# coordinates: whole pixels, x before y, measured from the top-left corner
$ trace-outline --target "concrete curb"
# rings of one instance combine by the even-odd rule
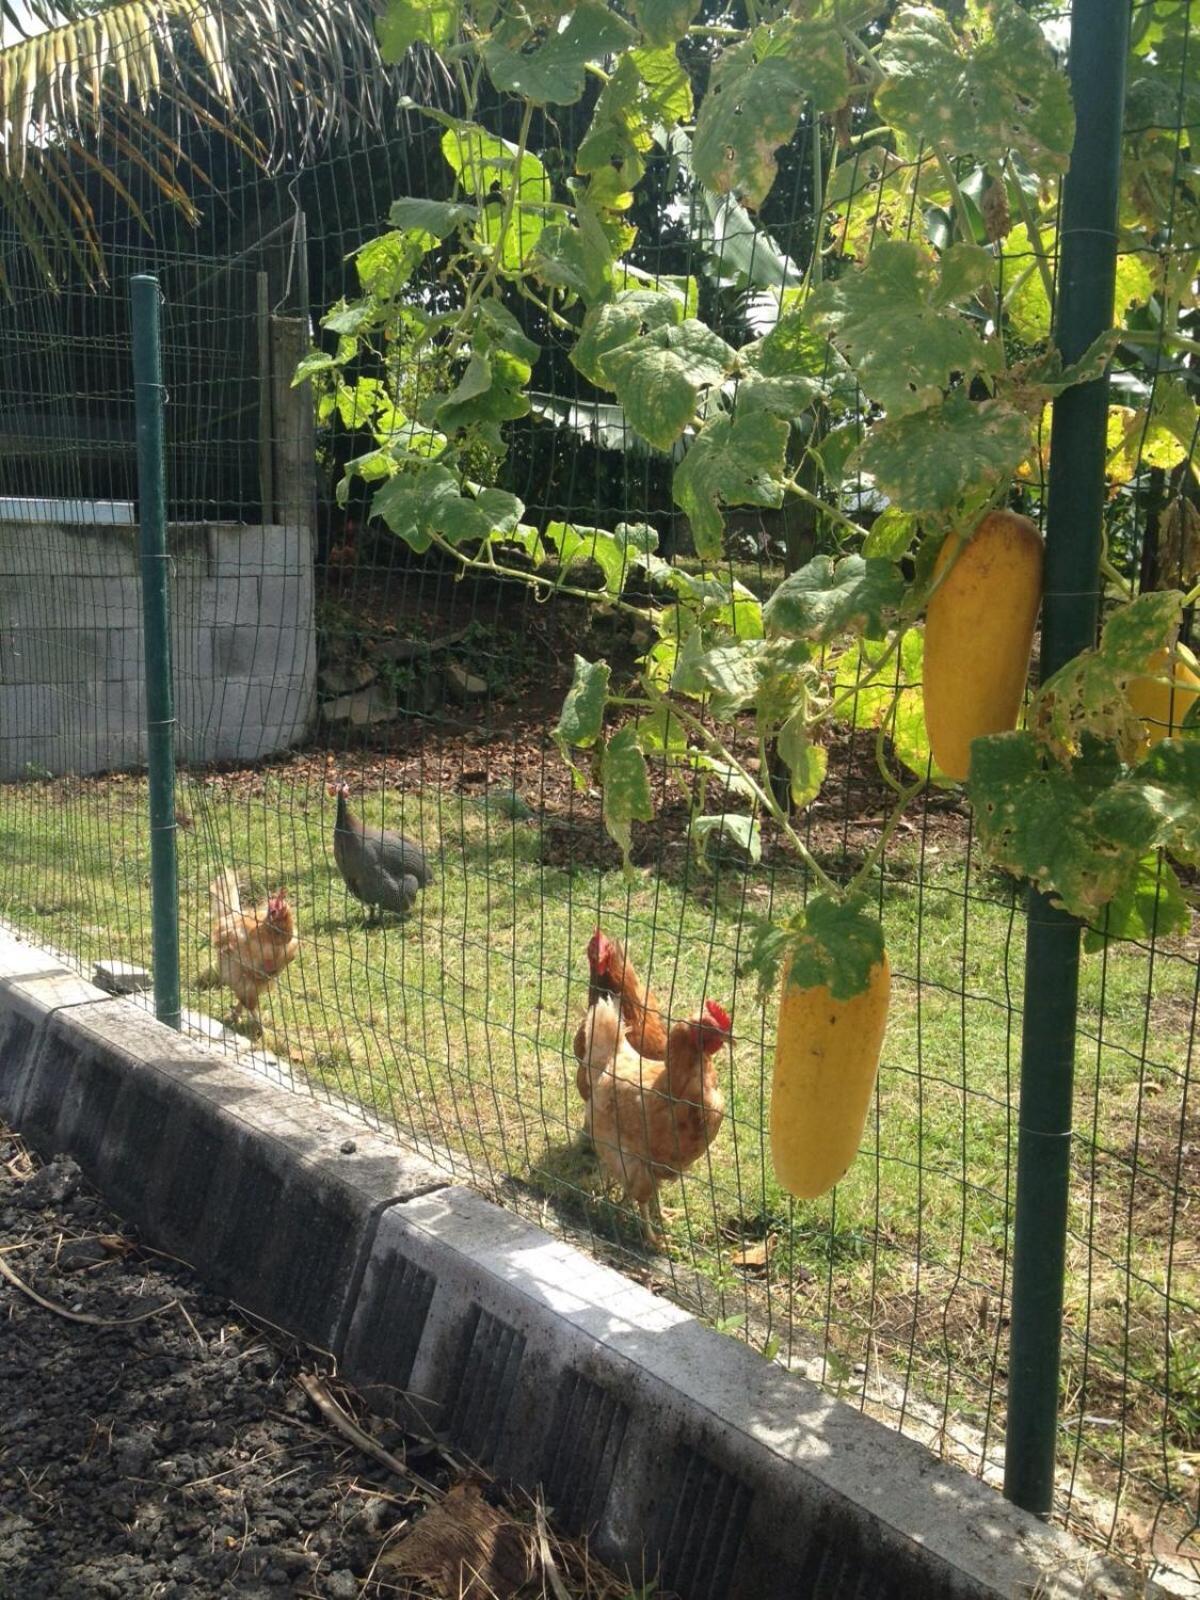
[[[928,1453],[548,1234],[452,1183],[435,1168],[337,1112],[279,1089],[150,1019],[136,1003],[108,996],[0,927],[0,1111],[40,1152],[70,1151],[99,1190],[157,1246],[192,1263],[214,1289],[331,1354],[382,1411],[419,1413],[420,1419],[502,1477],[543,1493],[568,1531],[591,1530],[598,1553],[639,1582],[656,1574],[685,1600],[968,1600],[1161,1594]]]

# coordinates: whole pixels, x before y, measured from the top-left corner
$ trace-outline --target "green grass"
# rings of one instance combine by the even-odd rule
[[[966,864],[952,839],[919,870],[914,846],[891,857],[882,895],[895,987],[876,1105],[859,1158],[834,1197],[793,1204],[774,1181],[763,1144],[774,1020],[735,977],[746,910],[765,907],[768,879],[642,874],[629,886],[618,871],[570,871],[544,862],[540,824],[434,787],[389,798],[385,817],[438,854],[437,879],[408,921],[370,930],[333,870],[330,802],[305,770],[282,767],[254,781],[183,782],[179,799],[196,824],[179,835],[185,1005],[221,1014],[229,999],[197,985],[209,965],[207,883],[225,862],[258,891],[285,882],[297,909],[302,952],[265,1004],[266,1044],[324,1092],[364,1105],[425,1145],[449,1149],[462,1176],[533,1214],[588,1233],[596,1246],[770,1350],[797,1357],[824,1348],[829,1381],[861,1397],[880,1365],[960,1419],[996,1428],[1007,1342],[1005,1264],[1015,1157],[1024,922],[1003,879]],[[1121,1445],[1126,1468],[1161,1485],[1167,1463],[1200,1449],[1195,1387],[1200,1264],[1193,1226],[1200,1172],[1185,1077],[1197,982],[1196,950],[1175,946],[1086,958],[1082,992],[1064,1406],[1078,1422],[1086,1464],[1103,1482]],[[671,1215],[669,1263],[645,1256],[635,1227],[605,1196],[595,1163],[581,1145],[570,1040],[585,1002],[584,944],[597,918],[623,932],[672,1014],[691,1015],[703,994],[733,1006],[736,1044],[722,1060],[728,1117],[708,1161],[663,1195]],[[32,784],[0,789],[0,915],[86,963],[104,954],[149,962],[149,861],[143,781],[130,778]],[[798,902],[799,881],[776,879],[777,901]]]

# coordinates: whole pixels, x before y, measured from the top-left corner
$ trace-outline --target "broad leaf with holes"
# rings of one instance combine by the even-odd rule
[[[493,134],[478,124],[439,117],[449,123],[441,137],[442,152],[466,192],[473,197],[486,199],[495,187],[507,195],[516,183],[518,200],[530,205],[549,203],[551,196],[550,180],[542,161],[528,150],[521,152],[518,146]]]
[[[540,43],[532,43],[533,32],[527,23],[513,15],[502,19],[481,51],[495,88],[538,105],[573,105],[582,95],[588,66],[629,45],[635,36],[632,28],[609,7],[594,0],[580,0],[563,27],[550,29]]]
[[[631,339],[608,350],[598,362],[606,384],[614,390],[633,426],[645,439],[662,449],[670,448],[693,419],[701,390],[721,382],[735,363],[735,351],[697,319],[685,319],[676,326],[662,325],[636,332]]]
[[[672,50],[634,50],[625,53],[596,102],[591,124],[576,156],[576,170],[594,179],[589,192],[591,200],[622,207],[629,205],[632,191],[644,172],[643,156],[653,147],[657,130],[671,130],[692,116],[691,84]]]
[[[848,469],[870,475],[878,488],[898,509],[915,513],[947,513],[981,507],[1021,464],[1032,449],[1033,437],[1030,419],[1004,400],[971,401],[963,389],[955,389],[943,404],[914,415],[876,422],[848,462]]]
[[[1075,916],[1097,925],[1108,903],[1134,891],[1143,857],[1161,846],[1185,860],[1194,859],[1200,842],[1200,743],[1167,739],[1132,771],[1123,765],[1113,746],[1085,734],[1079,755],[1067,764],[1047,759],[1037,738],[1028,731],[980,738],[973,743],[969,790],[983,846],[997,864],[1034,882]]]
[[[611,670],[606,662],[590,662],[577,654],[574,659],[574,674],[554,732],[555,739],[564,750],[574,747],[588,747],[594,744],[601,732]]]
[[[1010,152],[1018,154],[1033,171],[1045,174],[1067,170],[1074,133],[1074,119],[1066,76],[1056,62],[1036,20],[1014,0],[995,0],[994,5],[972,7],[972,32],[957,32],[941,9],[923,5],[903,5],[898,11],[876,51],[885,76],[874,101],[880,115],[917,145],[939,147],[947,156],[972,156],[979,162],[999,167]]]
[[[1127,762],[1133,759],[1146,733],[1125,692],[1130,678],[1144,674],[1149,656],[1173,639],[1181,617],[1183,596],[1175,591],[1147,592],[1111,614],[1105,626],[1099,647],[1081,652],[1043,684],[1030,707],[1029,726],[1061,761],[1078,753],[1086,734],[1110,742]]]
[[[845,631],[863,632],[868,638],[882,638],[905,592],[903,577],[890,561],[851,555],[837,561],[822,554],[784,580],[763,610],[767,636],[783,636],[829,642]]]
[[[709,420],[692,443],[675,474],[672,496],[688,517],[697,554],[711,561],[720,557],[724,521],[722,505],[781,506],[784,495],[783,478],[789,431],[787,421],[763,411],[745,413],[740,407],[734,418],[722,415]]]
[[[781,977],[803,988],[826,986],[835,1000],[847,1000],[867,989],[872,971],[884,955],[884,933],[877,916],[863,896],[851,896],[841,901],[825,894],[811,899],[803,912],[783,924],[763,922],[755,923],[750,955],[739,974],[756,976],[762,998],[774,989]]]
[[[941,268],[921,245],[892,239],[875,246],[865,267],[824,283],[812,296],[808,312],[814,327],[829,336],[856,371],[863,390],[895,419],[938,403],[954,375],[970,376],[992,370],[998,355],[947,303],[963,297],[977,287],[976,275],[949,253]]]
[[[579,337],[570,353],[570,361],[590,382],[608,388],[602,364],[607,355],[638,337],[658,329],[677,326],[684,320],[684,306],[674,295],[654,290],[638,290],[623,291],[611,302],[594,307],[584,318]]]
[[[807,100],[812,99],[818,111],[834,111],[844,104],[851,89],[845,41],[835,22],[787,17],[756,29],[749,39],[725,51],[718,61],[698,116],[692,157],[695,173],[703,183],[719,193],[736,192],[750,208],[762,205],[778,172],[774,152],[792,138]]]

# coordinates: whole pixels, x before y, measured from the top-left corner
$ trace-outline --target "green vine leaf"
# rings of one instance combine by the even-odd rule
[[[554,285],[580,297],[588,305],[607,299],[611,292],[613,255],[609,242],[599,227],[581,208],[580,217],[585,226],[577,227],[565,223],[546,226],[540,232],[530,254],[530,267],[543,282]]]
[[[688,636],[672,681],[672,688],[675,692],[707,698],[713,715],[719,720],[730,720],[737,712],[754,703],[759,687],[758,661],[760,641],[743,640],[702,648],[700,631],[696,630]]]
[[[637,734],[639,743],[645,753],[653,752],[669,756],[681,756],[687,751],[687,737],[681,722],[666,705],[640,715],[637,722]]]
[[[896,561],[901,560],[909,551],[920,532],[920,521],[915,515],[901,511],[894,507],[887,507],[872,525],[863,544],[862,551],[864,556]]]
[[[518,146],[493,134],[478,124],[440,116],[434,118],[448,124],[441,138],[441,151],[466,192],[477,199],[486,200],[495,188],[507,195],[516,184],[518,201],[531,206],[549,204],[552,192],[550,180],[542,161],[529,150],[521,152]]]
[[[648,45],[660,48],[672,45],[686,35],[688,28],[699,9],[700,0],[636,0],[634,9]]]
[[[845,631],[863,632],[870,638],[883,638],[906,590],[903,578],[892,562],[852,554],[837,562],[822,554],[784,580],[763,610],[767,636],[784,636],[829,642]]]
[[[608,832],[621,849],[625,871],[629,873],[633,821],[649,821],[654,816],[646,763],[633,726],[625,726],[609,739],[603,753],[601,772],[604,820]]]
[[[757,818],[740,813],[733,812],[695,817],[690,825],[689,836],[698,860],[707,868],[711,857],[729,853],[727,841],[733,845],[735,854],[755,865],[761,861],[761,829]]]
[[[949,787],[952,783],[933,762],[925,721],[923,689],[923,632],[918,629],[908,629],[902,637],[891,668],[882,667],[879,678],[871,677],[887,645],[861,641],[839,658],[834,681],[839,695],[855,691],[841,714],[853,726],[861,728],[884,726],[896,757],[915,775]]]
[[[524,389],[532,371],[527,363],[500,348],[490,353],[473,352],[455,390],[448,395],[434,395],[421,410],[421,420],[433,423],[446,434],[476,426],[492,448],[498,451],[504,448],[499,428],[501,423],[523,417],[530,412],[530,400]]]
[[[613,389],[637,432],[660,449],[669,449],[694,417],[701,390],[722,382],[734,364],[737,353],[699,320],[688,318],[676,325],[655,326],[606,351],[599,364],[607,386]]]
[[[978,739],[973,743],[969,790],[983,846],[997,864],[1035,883],[1075,916],[1098,925],[1109,902],[1134,892],[1142,858],[1150,851],[1164,846],[1184,860],[1194,859],[1200,839],[1200,744],[1187,740],[1164,740],[1136,769],[1125,768],[1113,746],[1086,735],[1079,755],[1068,765],[1045,760],[1036,736],[1026,731]]]
[[[640,336],[662,328],[678,326],[684,319],[684,307],[677,297],[660,291],[639,289],[621,292],[612,302],[593,307],[584,318],[579,338],[570,353],[570,361],[589,381],[601,387],[609,387],[602,363],[607,355]]]
[[[749,381],[758,378],[777,378],[812,383],[815,395],[825,393],[840,401],[851,403],[855,400],[854,380],[844,359],[825,337],[817,333],[810,325],[806,308],[786,311],[775,326],[763,337],[744,346],[738,356]]]
[[[630,203],[631,193],[644,173],[643,157],[659,138],[691,118],[693,106],[691,86],[672,49],[636,50],[625,52],[597,100],[591,124],[576,155],[576,171],[593,178],[589,194],[593,201],[622,209]]]
[[[557,553],[561,580],[565,580],[571,569],[581,562],[590,561],[599,566],[604,576],[604,589],[612,597],[618,597],[633,570],[647,566],[658,538],[645,524],[620,524],[615,532],[553,520],[545,529],[545,537],[552,541]]]
[[[590,662],[577,654],[574,659],[574,675],[554,731],[554,738],[565,754],[572,748],[587,748],[594,744],[601,733],[610,677],[610,668],[606,662]]]
[[[783,478],[789,431],[787,422],[765,410],[744,412],[740,405],[735,417],[718,416],[706,423],[689,448],[674,476],[673,498],[688,517],[697,554],[704,560],[719,559],[725,522],[721,507],[727,505],[781,506],[784,496]]]
[[[365,294],[381,300],[394,298],[408,285],[413,273],[424,257],[426,247],[421,236],[395,230],[371,239],[354,253],[355,266],[361,286]]]
[[[739,975],[757,977],[760,999],[773,992],[782,970],[786,980],[802,988],[826,986],[835,1000],[848,1000],[867,989],[872,971],[885,954],[883,928],[866,898],[856,895],[842,900],[823,894],[810,900],[802,913],[782,924],[762,920],[755,922],[750,954]]]
[[[751,37],[725,52],[718,61],[698,115],[692,156],[694,169],[701,182],[719,193],[735,191],[749,207],[757,209],[768,195],[778,171],[774,152],[792,138],[807,100],[811,97],[818,111],[835,111],[844,104],[851,90],[845,40],[834,22],[786,17],[755,30]]]
[[[408,233],[424,234],[439,242],[464,226],[475,222],[479,214],[478,207],[464,203],[405,197],[393,202],[388,217],[394,227]]]
[[[503,19],[481,51],[494,87],[538,105],[572,105],[581,98],[585,82],[587,66],[623,49],[636,37],[633,29],[613,10],[595,0],[580,0],[562,29],[551,28],[542,42],[529,49],[532,34],[528,24],[513,17]]]
[[[479,303],[476,315],[477,335],[484,337],[491,348],[502,350],[522,362],[531,370],[540,353],[540,347],[527,336],[517,319],[498,298],[490,297]]]
[[[487,488],[473,498],[463,497],[456,476],[441,465],[431,465],[416,472],[409,472],[392,477],[374,494],[370,515],[380,518],[417,553],[428,549],[436,535],[452,545],[474,540],[487,541],[496,531],[515,532],[524,508],[520,499],[502,490]]]
[[[414,42],[422,42],[434,49],[444,48],[453,41],[458,26],[458,6],[451,0],[387,0],[386,8],[376,19],[376,35],[383,60],[390,65],[399,62]]]
[[[848,463],[850,470],[866,473],[897,508],[914,513],[952,513],[962,506],[981,506],[1015,471],[1032,449],[1032,429],[1028,417],[1003,400],[971,401],[963,389],[955,389],[942,404],[920,413],[875,423]]]
[[[1145,673],[1148,657],[1173,639],[1181,617],[1183,595],[1176,591],[1155,591],[1144,594],[1112,613],[1105,626],[1099,647],[1081,652],[1042,685],[1030,708],[1028,725],[1061,762],[1078,754],[1087,735],[1112,743],[1125,761],[1131,761],[1146,733],[1125,696],[1129,678]]]
[[[886,77],[874,99],[880,115],[915,144],[940,147],[949,156],[973,156],[978,162],[999,167],[1011,151],[1038,174],[1066,171],[1074,135],[1074,118],[1066,77],[1059,68],[1035,18],[1013,0],[998,0],[987,8],[971,7],[971,28],[960,35],[941,11],[922,5],[901,6],[876,52]]]
[[[823,895],[810,900],[805,910],[803,931],[793,947],[789,976],[791,982],[802,987],[827,985],[834,1000],[850,999],[867,988],[872,970],[884,956],[883,929],[874,910],[863,896],[850,896],[842,901]]]
[[[826,776],[828,761],[828,753],[825,747],[810,741],[804,709],[795,713],[782,725],[777,736],[776,747],[789,772],[790,799],[795,807],[800,808],[810,803],[820,791]]]
[[[1188,933],[1191,921],[1190,908],[1182,893],[1178,879],[1168,862],[1156,852],[1142,857],[1133,877],[1109,903],[1099,923],[1085,930],[1083,940],[1084,951],[1094,954],[1104,949],[1110,940],[1154,940]]]
[[[1156,841],[1179,861],[1193,866],[1200,862],[1200,740],[1188,737],[1163,739],[1133,770],[1129,781],[1141,786],[1146,803],[1158,818],[1159,830]]]
[[[967,378],[993,370],[997,357],[994,348],[980,339],[968,323],[945,305],[949,299],[965,295],[974,287],[975,272],[966,270],[965,257],[949,252],[940,275],[934,259],[915,242],[888,239],[874,247],[865,266],[823,283],[810,298],[809,315],[814,327],[830,336],[854,368],[864,392],[896,419],[940,403],[955,373]]]

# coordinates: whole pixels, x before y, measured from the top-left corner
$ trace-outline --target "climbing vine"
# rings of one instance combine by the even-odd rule
[[[876,0],[806,0],[723,9],[691,0],[633,0],[632,5],[390,0],[378,33],[389,60],[415,47],[436,52],[456,88],[451,103],[410,108],[438,134],[444,193],[397,198],[387,230],[355,255],[360,294],[324,316],[328,344],[301,364],[323,411],[368,427],[375,443],[346,473],[370,487],[372,514],[417,553],[435,548],[460,566],[647,617],[654,633],[633,685],[614,685],[607,663],[579,658],[555,733],[566,757],[600,784],[605,822],[628,862],[633,824],[653,815],[648,760],[688,779],[696,847],[721,832],[757,858],[766,824],[803,860],[820,891],[793,921],[762,924],[751,962],[765,988],[785,957],[844,996],[861,990],[882,943],[863,891],[902,809],[926,782],[948,782],[933,766],[922,713],[922,620],[944,539],[967,535],[985,512],[1020,497],[1036,510],[1049,447],[1046,409],[1068,386],[1097,378],[1116,357],[1128,375],[1109,427],[1113,486],[1141,460],[1186,473],[1197,422],[1190,333],[1197,259],[1170,248],[1199,210],[1182,161],[1187,129],[1131,136],[1126,163],[1118,328],[1065,371],[1051,341],[1059,182],[1068,166],[1074,122],[1065,74],[1034,11],[1008,0],[949,9],[901,4],[884,23]],[[1194,866],[1200,854],[1200,744],[1194,711],[1176,736],[1156,740],[1130,700],[1130,684],[1173,682],[1175,641],[1199,563],[1195,531],[1181,542],[1178,588],[1137,597],[1110,562],[1112,610],[1099,644],[1036,693],[1022,729],[976,741],[968,786],[983,843],[1000,865],[1043,886],[1102,936],[1186,926],[1187,898],[1163,853]],[[509,426],[538,406],[546,329],[588,387],[609,434],[674,458],[672,493],[704,568],[698,574],[664,560],[649,522],[533,524],[501,479]],[[872,851],[848,883],[832,880],[793,823],[825,781],[824,726],[835,720],[871,727],[895,805]],[[756,324],[735,344],[702,319],[699,278],[653,276],[636,263],[634,214],[649,168],[666,163],[697,216],[696,246],[754,297]],[[718,569],[729,507],[778,508],[791,499],[808,505],[836,549],[790,573],[765,603]],[[809,132],[817,225],[806,262],[787,258],[758,216],[800,128]],[[1177,89],[1182,8],[1165,0],[1140,9],[1130,84],[1134,103]],[[1149,382],[1138,368],[1139,343],[1180,351],[1180,365]],[[752,722],[760,760],[741,759],[734,745]],[[1193,514],[1183,483],[1176,520]]]

